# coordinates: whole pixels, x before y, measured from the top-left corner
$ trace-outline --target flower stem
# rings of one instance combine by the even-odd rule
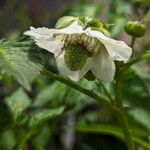
[[[131,47],[133,51],[131,57],[131,59],[134,55],[133,56],[134,52],[134,49],[133,48],[135,43],[135,39],[137,39],[133,36],[132,35],[131,42],[130,47]]]
[[[124,134],[128,150],[135,150],[135,148],[131,132],[131,129],[130,129],[126,115],[124,111],[123,105],[122,88],[122,82],[121,78],[122,76],[120,75],[118,69],[119,71],[119,66],[120,65],[116,64],[117,69],[116,76],[116,85],[115,89],[116,99],[115,97],[116,103],[117,108],[118,106],[119,111],[115,114],[122,127]]]
[[[112,101],[112,104],[114,100],[113,99],[111,95],[105,86],[102,81],[98,80],[98,81],[106,95],[109,99],[111,103]]]
[[[119,113],[116,114],[116,118],[117,118],[119,122],[122,127],[124,134],[126,143],[128,150],[135,150],[135,146],[133,141],[132,132],[129,126],[127,118],[125,113],[123,109],[119,109],[121,110],[117,112]]]
[[[131,43],[130,47],[133,49],[135,43],[135,39],[137,39],[133,36],[132,35]]]
[[[55,74],[47,70],[43,70],[43,71],[42,73],[48,77],[51,77],[49,78],[57,80],[67,85],[80,92],[83,93],[88,96],[96,100],[100,103],[108,108],[113,111],[116,111],[117,108],[110,103],[109,100],[102,96],[96,94],[90,90],[89,90],[85,88],[84,88],[68,79],[64,78],[61,76]]]
[[[150,59],[150,52],[148,52],[143,55],[136,58],[125,64],[121,70],[119,71],[123,72],[133,65],[143,60]],[[149,51],[149,50],[148,49],[148,51]]]
[[[119,84],[119,85],[115,87],[117,88],[118,92],[116,92],[117,95],[116,98],[118,100],[118,104],[117,107],[111,104],[108,99],[107,99],[102,96],[98,95],[91,91],[82,87],[79,85],[73,82],[72,81],[62,77],[53,73],[48,71],[49,70],[43,70],[43,72],[42,73],[48,77],[51,77],[49,78],[57,80],[65,84],[82,93],[96,100],[101,104],[105,106],[109,109],[115,114],[123,129],[125,137],[127,144],[128,150],[134,150],[134,144],[133,142],[131,133],[129,127],[128,122],[123,109],[121,98],[118,98],[122,95],[119,92],[120,91],[121,93],[120,89],[118,89],[120,86],[120,83],[117,81]]]

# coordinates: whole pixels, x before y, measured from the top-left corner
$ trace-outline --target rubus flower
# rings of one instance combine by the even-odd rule
[[[30,30],[25,32],[24,34],[32,37],[38,46],[54,54],[56,60],[57,68],[61,74],[68,77],[72,80],[77,81],[85,75],[88,71],[92,72],[95,77],[102,80],[107,81],[111,81],[114,79],[115,71],[116,70],[114,61],[122,61],[125,63],[128,61],[132,53],[132,49],[128,46],[122,41],[115,40],[105,35],[105,30],[101,23],[94,19],[88,19],[91,21],[86,21],[82,19],[73,17],[65,17],[58,20],[56,25],[57,29],[49,29],[44,27],[38,28],[30,27]]]

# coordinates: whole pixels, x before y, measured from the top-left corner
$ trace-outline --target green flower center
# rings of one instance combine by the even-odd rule
[[[64,60],[67,67],[68,68],[72,71],[76,71],[81,70],[84,66],[87,60],[90,56],[91,54],[86,48],[83,44],[75,43],[71,44],[69,44],[65,47],[65,51]]]

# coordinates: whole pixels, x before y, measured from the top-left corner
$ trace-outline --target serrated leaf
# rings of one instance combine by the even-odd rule
[[[6,103],[11,111],[13,115],[15,120],[19,117],[24,110],[30,106],[31,102],[30,98],[28,96],[22,88],[19,88],[18,90],[13,93],[13,94],[5,99]]]
[[[64,107],[58,107],[60,108],[48,109],[44,109],[40,111],[38,110],[39,111],[32,112],[32,113],[29,118],[28,122],[28,126],[31,128],[35,128],[45,122],[50,119],[52,119],[62,114],[64,110]]]
[[[42,70],[41,60],[39,54],[36,47],[31,40],[19,39],[15,41],[4,41],[4,40],[0,42],[0,68],[1,72],[3,72],[12,76],[22,85],[28,90],[30,90],[30,84],[37,75],[40,74],[41,68]]]

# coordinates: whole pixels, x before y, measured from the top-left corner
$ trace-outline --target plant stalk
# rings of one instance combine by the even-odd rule
[[[91,91],[82,87],[79,85],[73,82],[72,81],[62,77],[53,73],[48,71],[49,70],[43,70],[43,74],[52,79],[58,80],[59,81],[65,84],[82,93],[96,100],[101,104],[105,106],[109,109],[115,114],[123,129],[127,145],[128,149],[129,150],[135,150],[134,147],[134,145],[132,137],[128,123],[126,116],[123,109],[121,96],[120,92],[122,92],[122,90],[118,89],[121,85],[119,80],[117,80],[118,85],[116,87],[116,94],[117,106],[112,105],[109,100],[105,98],[102,96],[98,95]]]
[[[116,117],[118,120],[123,130],[126,142],[126,143],[128,150],[135,150],[135,146],[134,144],[132,135],[131,130],[129,126],[129,124],[123,107],[123,103],[122,99],[123,101],[122,91],[123,93],[122,86],[121,74],[119,74],[119,66],[117,63],[116,65],[118,72],[116,72],[116,84],[115,91],[116,99],[115,97],[116,103],[116,105],[119,110],[116,114],[115,112]]]
[[[112,111],[116,111],[117,108],[115,106],[111,105],[110,101],[104,97],[99,95],[98,95],[90,90],[86,89],[87,88],[82,87],[74,82],[72,82],[72,81],[61,76],[55,74],[47,70],[43,70],[43,72],[42,73],[52,79],[58,80],[59,81],[69,86],[70,87],[71,87],[76,90],[90,97],[91,98],[95,99],[96,100],[101,104],[105,106],[111,110]]]

